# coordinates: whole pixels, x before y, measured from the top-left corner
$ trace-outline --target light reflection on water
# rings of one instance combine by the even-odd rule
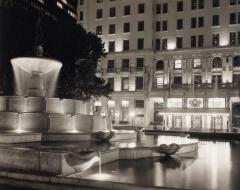
[[[179,156],[169,157],[162,157],[134,160],[121,160],[106,164],[102,166],[102,171],[106,174],[112,175],[109,181],[111,181],[130,183],[141,185],[155,186],[159,186],[194,189],[211,189],[234,190],[240,190],[240,184],[239,180],[240,174],[240,145],[228,142],[200,141],[198,151]],[[82,175],[77,175],[73,177],[92,179],[92,175],[97,172],[97,168],[93,168]]]

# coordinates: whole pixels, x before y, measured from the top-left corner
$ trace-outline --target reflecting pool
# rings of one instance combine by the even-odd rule
[[[132,160],[120,160],[109,163],[102,166],[102,174],[104,174],[103,178],[99,177],[97,167],[91,169],[83,173],[73,175],[70,177],[78,178],[91,179],[109,181],[121,182],[146,186],[156,186],[173,187],[183,189],[207,189],[238,190],[240,189],[240,144],[235,142],[226,142],[200,141],[198,151],[192,152],[184,155],[169,157],[158,157],[146,159]]]

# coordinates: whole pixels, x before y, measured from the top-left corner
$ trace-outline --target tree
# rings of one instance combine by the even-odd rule
[[[98,61],[105,56],[104,44],[102,43],[101,39],[94,34],[86,32],[81,26],[71,22],[59,20],[55,20],[40,12],[31,8],[21,7],[18,6],[5,9],[1,7],[0,16],[0,24],[1,30],[0,39],[4,39],[0,48],[5,50],[3,52],[4,56],[0,58],[3,65],[3,72],[5,80],[5,89],[6,94],[11,95],[13,89],[9,82],[12,84],[13,79],[12,70],[10,62],[11,58],[19,56],[34,56],[33,47],[40,44],[40,40],[43,45],[44,51],[44,56],[59,60],[63,63],[63,66],[60,75],[58,89],[60,98],[74,98],[86,101],[93,97],[108,96],[111,92],[110,87],[104,80],[96,76],[96,70]],[[39,23],[39,17],[41,14],[41,28],[35,23]]]

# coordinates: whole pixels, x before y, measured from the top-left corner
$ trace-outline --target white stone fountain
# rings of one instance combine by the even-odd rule
[[[18,57],[20,58],[15,58],[11,60],[11,61],[13,68],[15,81],[16,95],[20,96],[43,97],[54,97],[57,81],[62,64],[58,61],[52,59],[32,57]]]

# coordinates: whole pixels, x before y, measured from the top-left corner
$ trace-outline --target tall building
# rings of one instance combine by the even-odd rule
[[[112,117],[116,125],[141,125],[149,127],[213,129],[217,130],[226,129],[231,126],[238,127],[240,123],[240,105],[239,93],[240,71],[240,0],[235,0],[105,0],[78,0],[77,20],[87,31],[94,32],[101,37],[105,44],[105,48],[108,53],[107,57],[100,61],[98,74],[111,84],[114,91],[111,100],[103,99],[94,102],[94,106],[104,114]]]

